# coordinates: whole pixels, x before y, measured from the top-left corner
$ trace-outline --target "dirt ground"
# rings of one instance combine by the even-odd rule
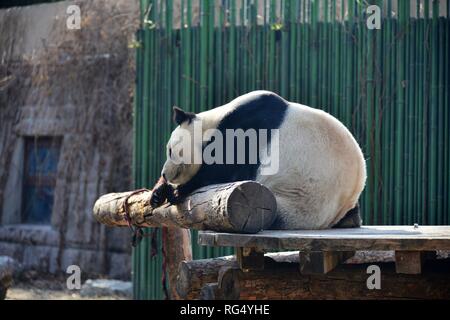
[[[66,286],[66,278],[49,275],[35,274],[27,274],[15,279],[11,287],[7,290],[6,300],[127,300],[124,297],[111,295],[112,296],[90,297],[81,297],[78,290],[68,290]]]

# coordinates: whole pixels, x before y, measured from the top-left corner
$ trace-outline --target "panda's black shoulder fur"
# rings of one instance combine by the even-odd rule
[[[286,100],[275,94],[267,91],[259,91],[239,98],[239,100],[231,101],[237,105],[219,121],[217,128],[222,134],[225,146],[227,141],[225,131],[228,129],[241,129],[245,131],[249,129],[267,129],[268,141],[268,145],[271,139],[270,130],[280,128],[284,120],[289,104]],[[245,180],[254,180],[256,176],[260,163],[259,155],[256,164],[249,164],[248,152],[249,147],[247,142],[245,146],[246,158],[245,164],[236,164],[236,143],[234,155],[235,157],[233,164],[208,164],[203,163],[196,175],[186,184],[179,187],[178,193],[182,196],[188,194],[194,190],[207,185]],[[224,147],[223,154],[226,160],[226,150]]]
[[[250,128],[257,129],[275,129],[279,128],[284,119],[288,105],[288,102],[274,93],[267,91],[259,91],[257,92],[246,95],[245,98],[240,98],[235,108],[220,121],[217,129],[221,130],[230,129],[236,129],[241,128],[245,130]]]

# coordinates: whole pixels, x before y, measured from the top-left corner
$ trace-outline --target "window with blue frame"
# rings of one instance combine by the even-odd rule
[[[54,192],[56,181],[57,168],[60,154],[61,139],[58,137],[30,137],[25,139],[25,153],[23,182],[22,205],[22,219],[23,223],[38,224],[49,224],[51,221],[51,217],[54,199]]]

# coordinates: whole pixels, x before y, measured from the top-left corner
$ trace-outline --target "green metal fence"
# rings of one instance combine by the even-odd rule
[[[366,23],[367,1],[231,0],[216,1],[194,0],[162,1],[141,0],[142,27],[138,32],[135,114],[135,147],[134,162],[136,187],[151,187],[158,177],[165,158],[165,144],[173,127],[171,120],[171,107],[175,105],[197,112],[220,105],[248,91],[259,89],[271,90],[290,100],[326,110],[342,121],[358,139],[367,160],[368,180],[360,202],[365,224],[448,224],[450,219],[450,148],[449,77],[450,1],[369,1],[382,9],[381,30],[368,30]],[[144,241],[134,252],[133,279],[136,299],[161,299],[161,257],[150,258],[150,242]],[[216,249],[200,247],[193,243],[194,258],[201,258],[232,253],[231,249]]]

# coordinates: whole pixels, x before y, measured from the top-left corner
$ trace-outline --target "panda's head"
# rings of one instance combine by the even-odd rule
[[[161,174],[170,184],[177,185],[181,185],[187,182],[197,173],[201,166],[202,148],[202,132],[196,132],[197,128],[201,128],[201,119],[196,114],[184,111],[177,107],[173,107],[173,120],[178,125],[172,133],[167,144],[167,158],[162,170]]]

